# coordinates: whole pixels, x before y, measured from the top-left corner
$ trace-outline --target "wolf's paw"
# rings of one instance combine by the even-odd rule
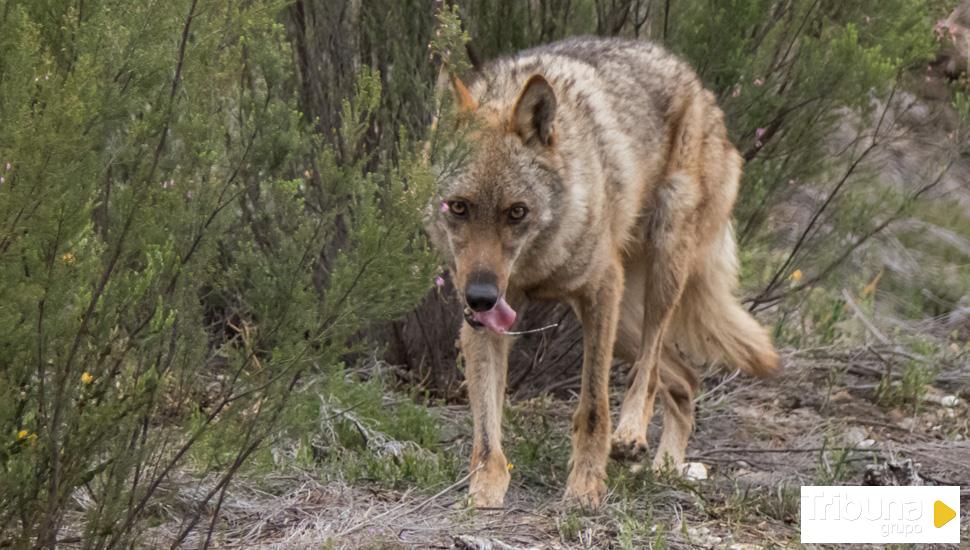
[[[563,499],[566,504],[577,505],[587,510],[598,508],[602,504],[607,492],[604,476],[589,469],[578,470],[574,468],[569,475],[565,492]]]
[[[489,508],[503,508],[504,500],[510,480],[510,475],[506,468],[493,468],[489,470],[484,470],[474,473],[471,479],[469,489],[469,495],[473,506],[480,509]]]
[[[646,454],[648,450],[648,446],[645,434],[634,434],[618,429],[613,435],[611,439],[611,447],[610,454],[612,458],[619,460],[638,460]]]

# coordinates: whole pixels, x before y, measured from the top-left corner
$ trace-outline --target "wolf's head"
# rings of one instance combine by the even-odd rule
[[[556,96],[550,83],[541,76],[535,75],[527,80],[511,107],[481,109],[458,80],[453,81],[458,105],[476,122],[469,136],[470,150],[466,159],[455,172],[449,174],[438,197],[431,228],[437,244],[452,266],[454,282],[466,306],[466,317],[473,326],[484,326],[499,333],[505,331],[514,323],[515,313],[506,301],[506,294],[521,276],[517,269],[517,260],[528,254],[530,247],[545,228],[551,226],[562,192],[561,159],[556,147]]]

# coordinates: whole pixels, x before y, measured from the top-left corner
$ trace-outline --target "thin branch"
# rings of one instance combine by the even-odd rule
[[[671,3],[670,0],[665,0],[664,14],[662,34],[662,42],[666,43],[668,34],[668,33],[670,6]]]
[[[692,455],[692,458],[703,458],[715,454],[738,453],[770,454],[779,453],[800,453],[831,452],[861,452],[876,453],[881,452],[881,449],[867,449],[848,447],[810,447],[808,448],[726,448],[709,450],[697,455]]]
[[[753,311],[757,305],[764,302],[766,297],[776,288],[802,248],[808,242],[809,236],[813,234],[822,215],[828,208],[842,189],[869,154],[877,148],[881,143],[877,138],[896,93],[899,83],[898,78],[884,108],[873,134],[871,142],[861,154],[857,156],[849,166],[841,178],[816,210],[811,218],[800,234],[795,244],[782,264],[776,271],[768,284],[760,294],[751,300],[751,305],[749,309]]]
[[[744,302],[752,304],[749,309],[753,311],[757,310],[759,305],[769,305],[812,286],[827,277],[837,268],[853,253],[866,242],[883,231],[891,224],[901,219],[903,213],[921,196],[939,185],[956,160],[952,158],[932,182],[922,187],[903,201],[902,205],[895,212],[882,222],[858,238],[837,257],[824,267],[814,276],[804,282],[782,292],[765,297],[761,295]]]
[[[856,303],[847,289],[843,288],[842,291],[842,295],[845,300],[847,305],[852,309],[856,317],[863,325],[878,341],[884,345],[892,345],[888,339],[865,315]]]

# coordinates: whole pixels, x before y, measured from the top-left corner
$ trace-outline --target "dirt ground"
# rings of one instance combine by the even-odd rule
[[[449,486],[391,491],[375,487],[318,482],[311,473],[301,472],[260,480],[258,484],[240,482],[222,506],[224,521],[211,541],[215,547],[336,548],[712,548],[738,549],[798,547],[799,486],[809,484],[895,484],[962,485],[962,539],[970,540],[970,424],[967,401],[970,396],[970,365],[964,353],[926,365],[937,373],[918,403],[874,398],[883,382],[890,379],[904,385],[902,364],[927,360],[901,350],[869,348],[853,350],[817,349],[786,353],[786,369],[771,381],[717,372],[707,374],[697,405],[698,425],[688,450],[689,460],[706,465],[709,478],[690,482],[670,474],[655,475],[631,464],[611,464],[609,503],[593,514],[563,507],[559,500],[567,471],[569,421],[574,388],[559,388],[565,398],[550,396],[512,403],[506,416],[506,452],[513,463],[513,480],[504,510],[475,511],[465,506],[466,479],[458,479]],[[445,425],[447,451],[468,456],[470,426],[465,406],[447,406],[435,411]],[[147,538],[161,545],[172,530],[160,525]],[[203,541],[189,539],[188,548]],[[651,429],[653,443],[659,430]]]

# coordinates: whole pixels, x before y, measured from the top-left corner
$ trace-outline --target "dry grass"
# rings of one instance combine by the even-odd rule
[[[770,381],[710,372],[698,405],[698,427],[688,451],[690,459],[708,464],[711,474],[708,480],[692,484],[674,477],[631,472],[629,465],[611,464],[611,494],[605,507],[592,514],[564,508],[559,501],[568,450],[569,400],[542,398],[514,403],[507,418],[506,450],[516,466],[505,511],[474,511],[465,506],[465,479],[438,486],[391,490],[376,482],[351,485],[341,481],[322,481],[320,472],[294,471],[287,475],[240,479],[228,493],[211,539],[213,548],[601,548],[605,547],[738,548],[798,546],[798,486],[815,483],[861,484],[867,464],[912,460],[923,483],[970,485],[970,424],[968,409],[970,364],[961,356],[943,365],[921,403],[886,404],[873,396],[886,374],[890,351],[866,348],[848,351],[825,348],[788,353],[785,372]],[[468,453],[468,418],[463,406],[449,406],[436,411],[452,436],[444,444],[449,452]],[[175,498],[170,510],[172,517],[215,481],[186,477],[166,487]],[[180,530],[177,521],[165,521],[144,534],[142,543],[151,547],[167,546]],[[202,546],[208,533],[203,529],[190,535],[184,547]],[[960,401],[950,408],[937,402],[940,394],[958,395]],[[963,536],[970,539],[970,517],[963,515]],[[962,503],[966,510],[970,496],[965,488]]]

